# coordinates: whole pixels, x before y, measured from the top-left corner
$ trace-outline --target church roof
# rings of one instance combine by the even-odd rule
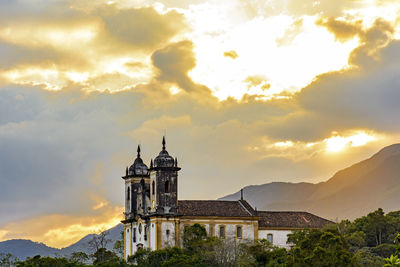
[[[274,228],[286,228],[290,229],[291,228],[295,229],[312,228],[321,228],[328,224],[334,223],[333,222],[322,218],[307,212],[287,211],[258,211],[256,215],[261,217],[259,221],[259,227]]]
[[[249,204],[245,201],[233,201],[211,200],[182,200],[178,202],[178,214],[184,216],[199,216],[222,217],[250,217],[254,216],[253,210]],[[248,204],[243,206],[242,202],[246,202]],[[247,205],[250,206],[251,210],[248,210]]]
[[[232,201],[214,200],[182,200],[178,202],[178,214],[183,216],[216,217],[254,217],[258,218],[259,227],[264,228],[304,229],[307,228],[321,228],[328,224],[334,223],[333,222],[322,218],[307,212],[289,211],[255,211],[249,203],[245,200]]]

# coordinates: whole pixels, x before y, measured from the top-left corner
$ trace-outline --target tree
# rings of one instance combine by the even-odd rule
[[[185,227],[184,231],[183,240],[183,247],[189,250],[192,250],[201,243],[201,241],[205,240],[207,238],[207,234],[206,229],[202,226],[200,224],[196,223],[196,224],[186,227]]]
[[[77,263],[82,264],[84,264],[88,262],[89,261],[89,257],[86,253],[82,252],[73,252],[71,256],[70,255],[70,260]]]
[[[352,254],[349,250],[346,242],[342,235],[335,229],[326,229],[322,230],[316,229],[309,229],[307,230],[296,231],[293,233],[288,235],[288,243],[293,243],[294,248],[288,252],[288,265],[293,266],[354,266],[354,262],[352,258]]]
[[[110,251],[109,251],[105,248],[99,248],[93,255],[94,260],[93,263],[96,266],[120,266],[121,260],[114,252]]]
[[[5,253],[0,253],[0,266],[3,267],[9,267],[14,266],[18,259],[16,257],[9,253],[3,254]]]
[[[100,248],[104,248],[105,249],[108,243],[112,240],[108,238],[109,232],[107,231],[100,231],[100,233],[99,234],[95,234],[93,235],[91,240],[88,243],[89,247],[93,253],[96,253]]]
[[[120,239],[115,241],[114,246],[114,248],[113,248],[116,254],[121,258],[123,258],[124,254],[123,256],[124,250],[124,231],[121,231]]]

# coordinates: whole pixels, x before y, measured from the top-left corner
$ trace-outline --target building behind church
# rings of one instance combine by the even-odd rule
[[[180,169],[177,159],[170,156],[166,149],[165,137],[162,141],[162,149],[158,156],[151,160],[149,168],[142,160],[139,146],[137,152],[137,157],[132,165],[126,168],[126,172],[123,178],[125,182],[125,208],[123,224],[124,224],[124,255],[125,259],[136,252],[140,248],[148,248],[155,250],[169,246],[182,246],[184,227],[198,223],[204,226],[208,235],[231,240],[235,242],[243,242],[266,238],[275,246],[288,247],[286,236],[294,230],[310,228],[320,228],[332,222],[307,212],[287,211],[256,211],[243,197],[236,201],[206,200],[178,200],[178,173]]]

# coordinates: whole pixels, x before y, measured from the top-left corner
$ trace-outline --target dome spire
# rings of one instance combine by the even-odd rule
[[[138,145],[137,152],[137,157],[140,158],[140,151],[141,153],[140,145]]]
[[[165,137],[166,136],[163,136],[162,145],[163,145],[162,149],[165,150],[166,149],[165,144],[166,146]]]

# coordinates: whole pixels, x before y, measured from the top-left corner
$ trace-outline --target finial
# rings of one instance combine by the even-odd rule
[[[153,160],[151,158],[150,167],[151,168],[153,168]]]
[[[175,157],[175,167],[179,166],[178,165],[177,157]]]
[[[165,143],[165,136],[163,136],[163,138],[162,142],[163,148],[161,149],[165,150],[166,146],[165,148],[166,141]]]
[[[140,158],[140,151],[141,153],[140,145],[138,145],[137,152],[137,157]]]
[[[243,189],[241,189],[241,200],[243,200]]]

